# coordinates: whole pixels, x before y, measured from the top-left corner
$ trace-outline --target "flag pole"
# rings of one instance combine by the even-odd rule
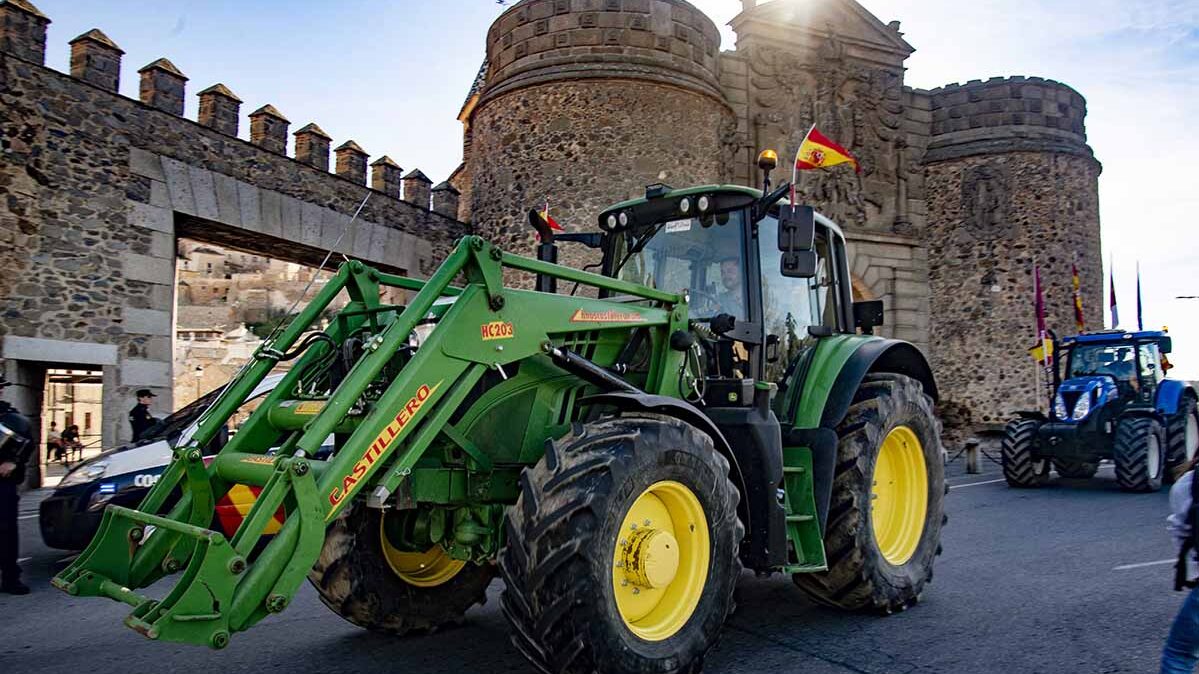
[[[1036,302],[1036,298],[1040,290],[1039,285],[1039,277],[1037,271],[1037,260],[1035,255],[1033,259],[1034,309],[1034,336],[1035,342],[1042,350],[1042,359],[1044,356],[1043,349],[1044,345],[1040,333],[1040,324],[1039,315]],[[1035,398],[1037,401],[1037,411],[1041,411],[1041,367],[1041,363],[1034,358],[1034,366]],[[1048,412],[1052,413],[1052,407]]]
[[[802,139],[792,164],[793,172],[790,191],[790,201],[793,206],[797,204],[797,185],[799,177],[798,166],[799,158],[805,143],[816,126],[814,122],[809,130]]]

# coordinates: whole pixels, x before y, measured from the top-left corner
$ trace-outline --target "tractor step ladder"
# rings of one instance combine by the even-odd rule
[[[802,573],[827,570],[827,566],[821,532],[817,517],[811,476],[812,466],[812,454],[810,449],[805,447],[789,447],[783,449],[784,477],[784,503],[786,511],[786,525],[788,538],[792,545],[794,553],[793,563],[786,565],[783,570],[788,573]]]

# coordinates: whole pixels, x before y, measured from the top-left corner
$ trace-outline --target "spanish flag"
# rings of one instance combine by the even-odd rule
[[[560,231],[564,231],[564,228],[551,217],[549,210],[549,204],[547,199],[542,210],[537,212],[537,215],[553,230]]]
[[[861,169],[857,160],[844,148],[825,136],[813,125],[802,142],[797,153],[795,164],[795,171],[802,170],[822,169],[845,163],[849,163],[854,167],[855,171],[860,173]]]

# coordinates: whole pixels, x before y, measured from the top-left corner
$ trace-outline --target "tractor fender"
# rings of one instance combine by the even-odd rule
[[[1184,396],[1188,395],[1193,398],[1199,398],[1194,388],[1188,381],[1166,379],[1160,384],[1156,396],[1155,406],[1158,412],[1166,417],[1176,414]]]
[[[867,341],[854,351],[842,367],[826,400],[820,423],[822,427],[835,429],[845,417],[852,403],[853,397],[866,375],[875,372],[884,372],[909,376],[922,383],[925,392],[936,402],[939,397],[931,367],[923,354],[912,344],[899,340],[879,338]]]
[[[711,437],[717,451],[728,460],[732,479],[742,495],[741,503],[746,504],[747,483],[730,445],[714,422],[693,405],[683,400],[660,395],[656,395],[637,391],[618,391],[597,394],[584,397],[579,400],[579,404],[598,404],[611,405],[624,412],[646,412],[674,417],[691,424]],[[747,510],[741,514],[746,520],[744,524],[748,531],[751,527]]]

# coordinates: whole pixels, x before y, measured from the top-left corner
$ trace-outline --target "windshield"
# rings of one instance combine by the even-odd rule
[[[670,292],[691,291],[692,318],[710,318],[719,314],[729,314],[740,320],[747,320],[748,314],[744,282],[746,262],[741,233],[743,215],[740,210],[713,217],[682,219],[659,223],[638,233],[625,232],[616,246],[617,258],[624,262],[615,275],[620,279]]]
[[[1091,376],[1110,376],[1120,383],[1136,380],[1136,356],[1134,344],[1120,344],[1118,345],[1077,345],[1071,351],[1067,378]]]
[[[147,430],[135,445],[142,445],[164,439],[169,439],[177,436],[193,423],[199,415],[213,403],[224,387],[220,387],[208,393],[163,419]]]

